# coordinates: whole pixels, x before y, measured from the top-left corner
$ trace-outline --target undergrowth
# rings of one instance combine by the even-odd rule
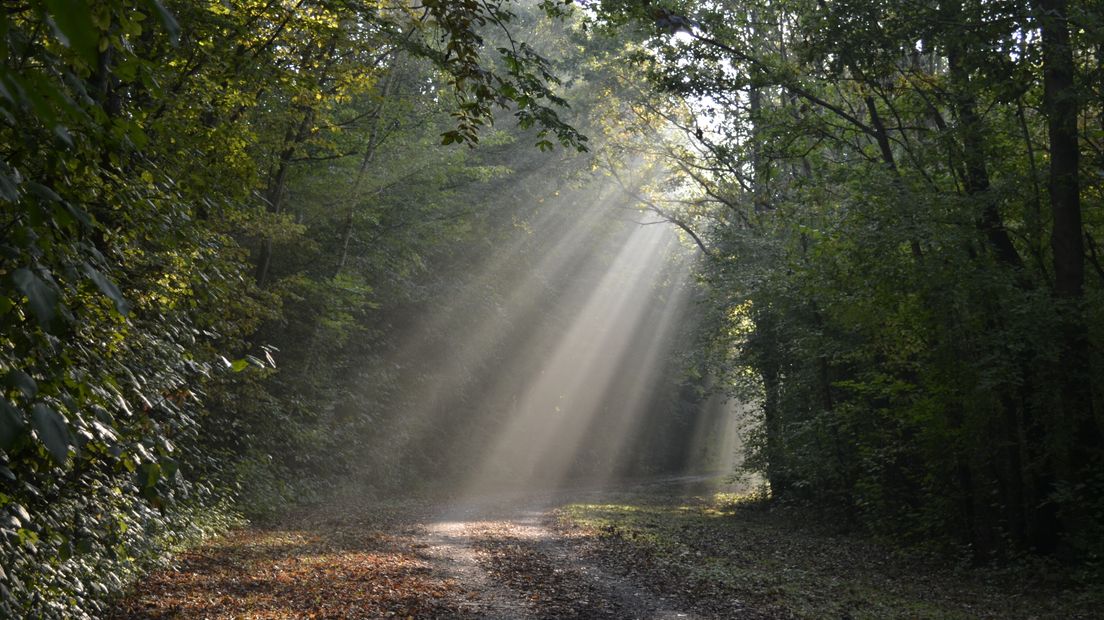
[[[971,567],[950,558],[903,551],[856,534],[845,534],[806,511],[776,506],[761,494],[718,493],[688,499],[658,495],[624,496],[615,503],[571,504],[559,510],[562,525],[580,529],[596,543],[605,559],[644,576],[658,589],[683,597],[688,604],[706,612],[747,607],[769,617],[827,618],[1089,618],[1104,606],[1104,590],[1092,576],[1097,572],[1085,567],[1073,568],[1040,558],[1024,558],[1015,563],[992,567]]]

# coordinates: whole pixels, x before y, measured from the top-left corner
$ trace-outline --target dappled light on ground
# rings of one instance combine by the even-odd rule
[[[694,617],[674,609],[675,600],[653,596],[624,577],[577,559],[574,540],[564,537],[547,511],[578,496],[541,494],[530,496],[517,495],[478,503],[417,500],[369,500],[355,498],[307,511],[288,519],[280,528],[244,530],[180,555],[176,570],[157,571],[115,610],[114,618],[240,618],[277,620],[291,618],[484,618],[504,620],[570,618],[583,619],[641,617],[668,619]],[[601,491],[588,491],[580,496],[593,497]],[[443,511],[451,517],[436,517]]]
[[[482,501],[434,499],[376,500],[354,496],[289,517],[277,528],[246,529],[178,556],[178,569],[153,573],[117,608],[113,618],[250,619],[331,618],[432,618],[510,620],[672,620],[868,618],[873,619],[940,618],[1086,618],[1100,596],[1081,583],[1040,579],[1044,572],[972,569],[900,553],[767,501],[759,491],[702,476],[683,476],[597,489],[483,497]]]
[[[810,515],[772,505],[760,492],[734,491],[713,493],[701,486],[699,495],[657,493],[613,495],[608,502],[570,504],[557,511],[564,534],[587,540],[584,555],[606,565],[619,566],[655,592],[684,597],[691,612],[709,618],[947,618],[1090,618],[1084,610],[1092,608],[1093,588],[1072,581],[1048,583],[1036,571],[970,570],[920,554],[904,554],[857,535],[841,532],[835,518],[813,519]]]
[[[116,613],[116,618],[227,618],[280,619],[315,617],[333,618],[459,616],[460,610],[445,603],[456,598],[461,586],[445,576],[434,573],[431,563],[417,554],[418,541],[408,531],[368,532],[346,537],[341,530],[297,531],[253,531],[235,534],[222,541],[180,555],[178,571],[156,573],[142,583],[136,596]]]

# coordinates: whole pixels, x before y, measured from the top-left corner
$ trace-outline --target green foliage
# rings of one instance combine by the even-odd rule
[[[481,165],[471,153],[438,148],[441,134],[462,130],[460,142],[473,144],[497,110],[515,105],[521,123],[570,147],[585,141],[555,110],[567,102],[554,91],[557,80],[542,57],[523,45],[486,53],[482,33],[515,20],[509,2],[436,4],[431,17],[368,4],[313,2],[294,6],[248,0],[208,4],[129,0],[93,3],[31,0],[8,6],[0,17],[0,521],[0,616],[22,617],[99,616],[135,571],[169,547],[229,525],[238,501],[265,513],[347,474],[363,445],[346,433],[371,423],[347,412],[351,396],[341,385],[359,355],[384,338],[376,311],[416,292],[437,245],[468,241],[478,201],[460,199],[460,190],[505,174],[508,168]]]
[[[775,495],[835,509],[840,518],[908,541],[967,546],[979,562],[1032,550],[1091,560],[1102,552],[1084,533],[1097,531],[1102,450],[1100,338],[1093,326],[1104,271],[1086,278],[1079,298],[1080,270],[1095,264],[1095,245],[1079,256],[1063,250],[1075,238],[1099,238],[1100,179],[1085,162],[1099,160],[1094,126],[1103,113],[1093,84],[1100,76],[1099,21],[1086,3],[937,4],[887,3],[873,16],[854,3],[798,3],[685,2],[601,2],[595,14],[598,27],[617,32],[636,24],[642,62],[669,98],[653,105],[652,122],[674,127],[679,133],[652,149],[672,172],[666,186],[686,188],[665,212],[668,220],[696,228],[709,257],[702,274],[711,289],[714,370],[729,377],[733,389],[762,408],[750,463],[767,473]],[[1059,54],[1024,32],[1063,27],[1048,20],[1058,14],[1075,23],[1072,51],[1076,83],[1056,97],[1049,94]],[[1052,153],[1062,132],[1060,103],[1074,101],[1086,122],[1078,135],[1081,169]],[[1070,180],[1079,185],[1080,208],[1068,207]]]

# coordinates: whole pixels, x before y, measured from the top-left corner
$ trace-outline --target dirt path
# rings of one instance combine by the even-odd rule
[[[662,620],[838,618],[875,619],[1096,618],[1104,597],[1095,580],[1056,579],[1036,564],[1021,571],[968,569],[925,556],[908,559],[861,537],[850,537],[740,493],[718,493],[701,478],[687,477],[602,489],[501,494],[460,501],[374,500],[356,496],[285,518],[279,527],[242,529],[178,556],[175,567],[147,575],[116,609],[115,618],[199,618],[222,619],[359,618],[535,620]]]
[[[516,496],[490,505],[465,503],[453,506],[446,518],[429,525],[430,533],[447,532],[447,545],[431,547],[434,555],[444,560],[443,566],[459,582],[479,587],[485,605],[480,611],[482,617],[547,619],[570,618],[665,620],[693,619],[699,616],[681,610],[673,601],[624,576],[611,572],[587,558],[576,541],[556,529],[551,520],[550,509],[566,502],[568,498],[545,494],[541,496]]]
[[[507,620],[526,616],[528,607],[520,594],[493,580],[481,564],[470,534],[468,524],[462,521],[441,521],[427,524],[424,554],[431,562],[437,572],[462,585],[463,595],[456,605],[481,617],[493,620]]]
[[[589,618],[670,620],[699,618],[694,614],[680,610],[676,602],[651,590],[628,577],[611,572],[581,554],[576,542],[564,538],[534,517],[471,523],[468,530],[481,555],[481,565],[498,580],[516,590],[525,593],[530,602],[530,611],[524,618]]]
[[[383,504],[355,500],[290,517],[281,528],[243,530],[179,556],[174,570],[161,570],[143,579],[132,596],[119,604],[117,618],[483,618],[507,620],[544,619],[698,619],[672,597],[656,593],[630,575],[618,574],[587,558],[579,542],[556,528],[550,511],[568,501],[600,496],[601,492],[590,491],[579,493],[523,493],[440,504],[407,502]]]

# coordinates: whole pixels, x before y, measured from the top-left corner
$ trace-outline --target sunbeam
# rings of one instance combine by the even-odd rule
[[[643,328],[656,297],[655,282],[664,275],[665,248],[673,241],[672,231],[659,227],[638,227],[631,232],[601,278],[585,290],[586,302],[575,314],[570,324],[560,333],[553,348],[536,352],[540,360],[527,384],[512,405],[505,425],[492,441],[478,469],[465,486],[471,490],[539,482],[547,486],[562,482],[576,465],[576,458],[600,415],[618,419],[609,430],[624,432],[631,423],[632,410],[644,397],[646,386],[633,386],[629,393],[616,393],[610,388],[621,383],[624,372],[631,372],[643,378],[653,375],[663,333],[649,333]],[[642,358],[628,359],[637,341],[654,337],[655,343]],[[649,352],[653,357],[651,365],[647,361]]]
[[[410,335],[399,351],[394,365],[408,373],[406,414],[394,420],[412,432],[387,431],[389,452],[398,456],[411,447],[422,445],[435,424],[455,415],[454,408],[463,395],[482,388],[480,372],[502,353],[524,365],[522,352],[541,349],[534,344],[550,337],[554,317],[543,298],[546,281],[560,281],[592,268],[610,231],[604,229],[613,193],[600,194],[581,217],[566,219],[556,210],[577,197],[572,192],[547,202],[527,225],[519,228],[516,238],[498,248],[483,264],[473,283],[458,290],[454,298],[438,300],[437,311],[416,321],[409,329]],[[508,293],[495,301],[495,314],[481,315],[474,328],[462,309],[478,307],[493,287]],[[478,415],[492,406],[501,385],[494,385],[486,393],[471,397],[481,402],[472,408]],[[560,298],[555,303],[561,309],[578,302],[573,298]],[[439,344],[444,340],[450,345],[444,351]],[[417,421],[427,421],[419,430]],[[430,381],[420,380],[428,374]]]
[[[513,235],[485,254],[464,285],[433,305],[437,310],[411,320],[404,343],[392,359],[404,381],[403,415],[391,416],[392,424],[379,430],[389,462],[401,462],[404,457],[435,462],[434,479],[470,494],[520,487],[554,487],[570,479],[598,485],[648,461],[629,448],[657,418],[672,415],[661,392],[672,389],[680,372],[672,362],[673,345],[688,312],[693,254],[682,245],[673,227],[641,223],[625,215],[636,212],[623,185],[597,181],[583,187],[554,191],[529,209]],[[690,436],[667,438],[672,446],[690,441]],[[648,180],[635,177],[632,182],[638,187]]]

